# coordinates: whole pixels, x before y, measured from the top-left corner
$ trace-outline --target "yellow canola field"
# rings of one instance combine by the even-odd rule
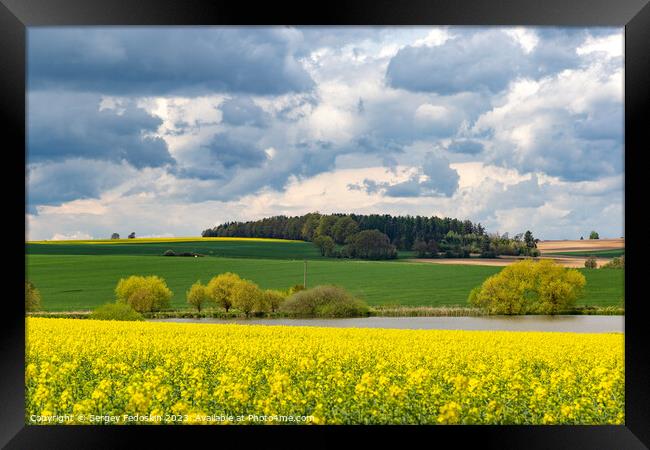
[[[328,328],[279,326],[118,322],[66,319],[27,318],[26,379],[26,423],[33,424],[57,420],[62,423],[86,423],[98,417],[109,423],[287,423],[340,424],[624,424],[624,366],[622,334],[582,334],[566,333]]]
[[[172,237],[168,238],[136,238],[130,239],[124,238],[116,240],[108,239],[74,240],[57,240],[35,241],[29,241],[28,244],[44,244],[59,245],[82,244],[132,244],[155,243],[178,243],[199,242],[216,241],[227,242],[231,241],[236,242],[240,241],[245,242],[267,242],[300,243],[305,241],[270,238],[257,238],[235,237]]]

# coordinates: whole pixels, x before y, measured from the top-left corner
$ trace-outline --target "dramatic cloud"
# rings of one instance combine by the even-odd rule
[[[112,28],[29,28],[28,81],[30,89],[59,88],[99,92],[117,95],[161,95],[185,93],[191,95],[208,92],[244,92],[263,95],[310,90],[314,83],[293,55],[295,31],[282,27],[259,28],[233,27],[196,28],[172,27],[163,29],[135,27]]]
[[[602,64],[583,69],[564,71],[555,76],[546,78],[539,82],[523,81],[514,84],[501,100],[501,105],[483,114],[476,122],[473,129],[479,135],[487,133],[491,138],[489,157],[493,161],[525,171],[541,171],[568,180],[581,181],[621,173],[623,161],[623,143],[622,68],[610,73]]]
[[[195,235],[206,227],[223,221],[255,219],[274,214],[301,214],[311,211],[438,215],[479,221],[493,231],[517,233],[529,229],[542,238],[576,238],[597,227],[603,237],[623,234],[623,29],[530,27],[241,27],[85,28],[36,28],[28,30],[28,151],[27,204],[29,238],[106,237],[113,231],[143,235]]]
[[[137,172],[124,163],[120,165],[109,162],[76,158],[60,162],[45,164],[33,164],[28,169],[28,205],[38,205],[59,204],[67,201],[79,199],[98,198],[102,192],[115,187],[126,181],[130,177],[137,177]]]
[[[57,161],[72,158],[80,158],[106,160],[116,162],[126,161],[137,168],[161,166],[174,163],[164,140],[154,134],[162,121],[131,102],[127,102],[102,108],[100,95],[35,91],[28,94],[28,126],[29,130],[28,155],[30,162]]]
[[[432,46],[407,46],[399,50],[389,63],[386,74],[387,82],[394,87],[414,91],[426,91],[446,95],[462,92],[479,92],[498,93],[507,87],[510,82],[518,77],[531,77],[535,78],[575,66],[580,62],[575,50],[576,43],[584,41],[587,35],[584,30],[552,29],[541,32],[547,39],[539,39],[535,33],[522,33],[515,29],[477,29],[469,28],[459,32],[451,38]]]

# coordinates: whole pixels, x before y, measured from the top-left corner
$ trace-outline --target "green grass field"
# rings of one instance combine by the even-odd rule
[[[273,259],[324,259],[315,245],[309,242],[295,241],[240,239],[210,239],[194,238],[194,242],[180,239],[146,239],[122,240],[117,242],[105,241],[92,242],[88,241],[73,242],[67,241],[54,241],[46,243],[26,243],[26,254],[31,255],[106,255],[161,256],[165,251],[170,249],[178,253],[183,252],[190,252],[214,257]]]
[[[211,257],[197,258],[136,255],[114,255],[109,254],[85,255],[30,254],[27,258],[27,277],[41,290],[43,309],[48,311],[87,310],[114,299],[113,289],[120,278],[132,275],[158,275],[164,278],[174,293],[171,306],[185,309],[185,291],[198,279],[205,282],[218,273],[231,271],[256,282],[263,288],[284,288],[303,282],[303,260],[271,259],[268,255],[282,252],[264,248],[266,258],[223,258]],[[444,306],[465,305],[469,291],[489,276],[499,271],[501,267],[395,262],[374,262],[327,259],[308,261],[308,287],[320,284],[340,284],[372,305]],[[620,305],[623,294],[624,283],[622,270],[583,270],[587,280],[586,294],[579,304],[600,305]],[[95,245],[98,253],[108,246]]]

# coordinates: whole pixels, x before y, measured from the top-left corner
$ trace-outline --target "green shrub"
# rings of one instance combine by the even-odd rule
[[[90,314],[89,318],[96,320],[105,320],[128,321],[139,321],[144,320],[141,314],[133,309],[129,304],[123,303],[108,303],[97,308]]]
[[[468,300],[471,305],[483,308],[490,314],[524,314],[529,313],[554,314],[573,307],[577,298],[581,295],[586,279],[581,273],[573,269],[567,269],[550,260],[542,260],[538,262],[530,260],[525,260],[506,267],[498,273],[490,277],[479,287],[474,288],[470,293]]]
[[[167,286],[164,280],[157,276],[131,276],[125,279],[120,279],[116,287],[115,292],[118,302],[130,304],[129,305],[138,312],[158,311],[169,307],[172,292]]]
[[[363,316],[368,314],[369,309],[365,303],[353,296],[344,289],[338,286],[324,285],[295,293],[284,302],[280,307],[281,311],[293,316],[318,317],[348,317]]]
[[[29,281],[25,281],[25,311],[35,311],[40,309],[41,303],[41,298],[39,290],[35,287],[33,283]]]
[[[279,308],[286,298],[286,296],[283,292],[275,290],[264,290],[260,300],[260,304],[264,305],[258,309],[266,311],[276,312]]]
[[[207,291],[214,303],[224,308],[227,313],[233,305],[233,291],[236,286],[243,281],[236,273],[226,272],[213,277],[207,285]]]
[[[199,313],[202,308],[206,306],[213,301],[210,295],[206,286],[198,281],[192,285],[189,291],[187,291],[186,295],[187,303],[195,307]]]
[[[591,256],[587,258],[584,263],[585,268],[593,269],[597,268],[597,261],[595,257]]]
[[[253,311],[257,311],[264,312],[265,305],[262,302],[262,292],[256,284],[247,280],[242,280],[233,286],[232,293],[232,303],[234,307],[243,312],[244,312],[247,317],[250,316]]]
[[[305,289],[304,285],[300,284],[298,284],[289,288],[288,293],[289,297],[290,296],[298,292],[305,290]]]
[[[601,267],[601,268],[608,269],[624,269],[624,256],[620,256],[622,257],[615,257],[607,263],[602,266]]]

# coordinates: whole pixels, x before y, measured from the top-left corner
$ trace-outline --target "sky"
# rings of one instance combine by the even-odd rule
[[[273,215],[299,215],[307,212],[441,216],[478,221],[491,232],[515,234],[529,229],[540,239],[577,239],[596,229],[602,238],[624,236],[623,28],[417,27],[126,27],[28,28],[26,239],[30,240],[108,238],[113,232],[146,236],[198,236],[202,230],[226,221],[258,219]]]

